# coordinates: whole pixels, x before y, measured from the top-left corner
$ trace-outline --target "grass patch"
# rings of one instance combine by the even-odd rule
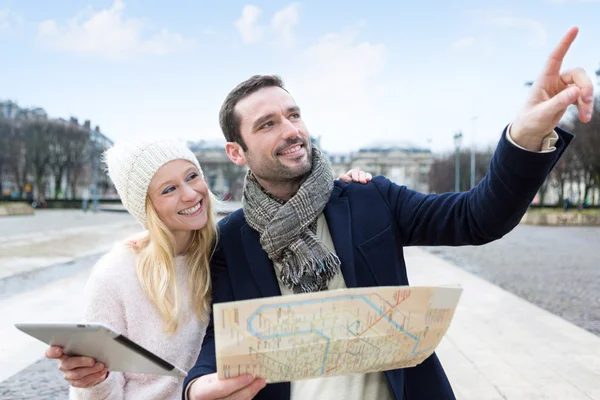
[[[561,208],[529,208],[527,212],[533,214],[544,215],[542,214],[561,213],[566,212]],[[577,213],[581,213],[587,215],[600,215],[600,209],[585,209],[580,211],[576,208],[570,208],[568,213],[576,212]]]

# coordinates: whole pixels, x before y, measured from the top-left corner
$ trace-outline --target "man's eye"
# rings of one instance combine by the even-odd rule
[[[292,118],[296,118],[296,119],[300,118],[300,114],[299,113],[295,113],[290,116]]]
[[[163,195],[166,194],[170,193],[175,190],[175,187],[171,186],[169,187],[167,187],[162,193]]]
[[[271,121],[270,121],[266,123],[261,127],[263,128],[267,128],[272,126],[275,124]]]

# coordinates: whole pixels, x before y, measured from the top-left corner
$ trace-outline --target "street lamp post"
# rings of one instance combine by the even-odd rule
[[[92,210],[95,214],[98,210],[98,171],[99,165],[98,155],[99,151],[98,146],[98,138],[95,130],[91,129],[90,133],[92,145],[92,159],[93,193]]]
[[[478,117],[479,116],[474,116],[473,118],[472,116],[473,125],[473,129],[471,147],[470,169],[470,189],[473,189],[475,185],[475,124]]]
[[[455,192],[460,192],[460,148],[462,140],[463,134],[462,136],[462,132],[457,132],[454,136],[454,141],[456,153],[455,170]]]

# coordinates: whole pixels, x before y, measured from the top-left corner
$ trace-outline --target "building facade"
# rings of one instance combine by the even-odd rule
[[[334,153],[324,152],[330,161],[335,179],[352,168],[358,168],[374,175],[384,175],[396,183],[424,193],[429,192],[428,179],[429,170],[434,160],[431,150],[416,147],[409,144],[397,143],[384,143],[363,148],[354,153]],[[194,153],[202,166],[207,184],[212,191],[221,197],[239,201],[242,196],[244,178],[247,172],[247,167],[240,167],[232,163],[225,152],[225,142],[221,140],[213,140],[209,141],[188,142],[188,146]],[[319,147],[319,138],[311,138],[312,144]]]
[[[385,176],[397,184],[406,186],[411,189],[425,193],[429,192],[428,176],[430,168],[434,161],[434,156],[429,149],[418,147],[408,143],[394,142],[384,142],[363,147],[354,153],[334,153],[328,154],[335,177],[345,173],[353,167],[370,173],[374,176],[379,175]]]
[[[202,168],[208,188],[219,197],[225,199],[240,200],[242,196],[244,178],[247,172],[247,167],[239,167],[231,162],[225,151],[225,142],[221,140],[213,140],[207,141],[203,140],[198,142],[188,142],[188,146],[197,157]]]
[[[100,198],[114,197],[115,193],[101,163],[101,154],[114,143],[96,127],[92,128],[89,120],[80,125],[76,117],[69,120],[49,118],[46,112],[41,108],[21,108],[13,101],[2,101],[0,105],[0,119],[5,119],[0,135],[3,145],[0,151],[4,161],[0,166],[2,197],[31,200],[50,199],[70,199],[86,197],[92,198],[96,192]],[[5,152],[18,152],[18,157]]]

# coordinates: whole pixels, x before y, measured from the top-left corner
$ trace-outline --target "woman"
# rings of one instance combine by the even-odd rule
[[[210,287],[209,260],[216,237],[215,221],[212,211],[215,200],[203,179],[203,173],[196,157],[184,144],[168,141],[148,141],[141,143],[114,146],[106,152],[105,159],[109,174],[125,207],[146,230],[136,237],[118,244],[95,265],[85,290],[86,298],[85,320],[106,324],[142,346],[184,369],[190,369],[198,355],[210,313]],[[65,379],[71,384],[70,397],[77,399],[159,398],[163,399],[180,398],[182,380],[174,377],[110,372],[103,365],[85,357],[66,357],[58,347],[47,351],[47,358],[61,358],[60,368],[65,374]]]
[[[217,236],[213,212],[215,200],[203,179],[203,173],[196,157],[185,145],[169,141],[148,141],[141,143],[115,146],[106,152],[105,159],[109,174],[125,207],[146,230],[137,237],[118,244],[95,265],[85,290],[87,296],[85,316],[86,321],[106,324],[135,342],[185,370],[189,370],[197,359],[210,313],[210,288],[209,259]],[[74,399],[177,399],[181,397],[182,379],[165,376],[108,372],[104,365],[90,358],[65,356],[59,347],[51,347],[46,353],[46,357],[60,359],[60,369],[71,386],[70,397]],[[253,390],[264,386],[264,380],[246,381],[244,376],[222,388],[217,380],[208,390],[224,396],[239,390]],[[339,178],[347,182],[353,180],[365,183],[371,175],[352,170]]]

